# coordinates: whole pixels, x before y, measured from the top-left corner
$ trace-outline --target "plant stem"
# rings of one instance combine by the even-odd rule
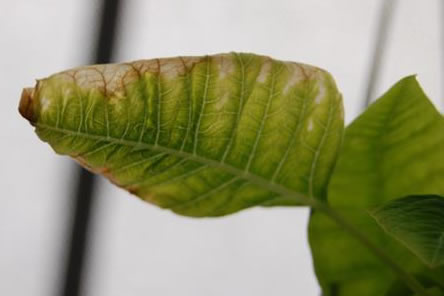
[[[351,235],[365,246],[369,250],[389,267],[405,282],[410,289],[418,295],[425,296],[429,296],[426,290],[418,280],[414,277],[408,273],[397,263],[388,255],[380,248],[368,238],[359,230],[345,219],[333,209],[324,202],[315,202],[313,207],[326,215],[345,230]]]

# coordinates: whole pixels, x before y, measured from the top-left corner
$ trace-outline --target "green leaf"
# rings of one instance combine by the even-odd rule
[[[436,195],[427,195],[423,196],[411,196],[391,201],[383,206],[372,211],[371,214],[385,231],[400,241],[423,261],[431,267],[436,267],[444,264],[444,198]]]
[[[428,276],[423,274],[413,274],[423,285],[427,287],[426,290],[428,296],[432,296],[436,295],[439,296],[444,295],[444,286],[442,280],[444,275],[441,269],[441,272],[435,272],[434,274],[430,275],[430,271],[427,271],[429,274]],[[402,280],[398,279],[391,285],[388,291],[383,296],[398,296],[403,295],[401,296],[408,295],[418,296],[421,294],[416,293],[412,293],[406,284]]]
[[[255,205],[270,206],[310,204],[312,198],[325,198],[326,186],[335,163],[343,131],[343,114],[342,99],[330,74],[315,67],[291,62],[284,62],[258,55],[233,53],[201,57],[172,58],[136,61],[131,63],[87,66],[59,73],[39,81],[35,88],[24,90],[19,110],[35,126],[38,136],[53,147],[56,152],[72,156],[91,171],[103,174],[114,183],[147,201],[180,214],[192,216],[217,216],[229,214]]]
[[[428,99],[413,76],[401,80],[373,104],[346,129],[343,147],[328,188],[328,201],[330,206],[363,232],[385,251],[408,272],[429,277],[441,273],[441,283],[444,278],[442,269],[432,271],[396,240],[385,233],[368,213],[368,211],[389,201],[408,195],[435,194],[444,195],[444,187],[444,120]],[[309,239],[313,254],[315,270],[325,295],[356,295],[365,296],[384,295],[397,279],[390,269],[357,241],[321,213],[315,211],[311,216],[309,228]]]
[[[428,295],[433,296],[444,296],[444,290],[438,287],[434,287],[427,289],[427,291]],[[415,296],[420,296],[416,294],[415,294]]]

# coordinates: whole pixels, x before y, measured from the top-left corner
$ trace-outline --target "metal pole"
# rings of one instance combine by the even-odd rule
[[[71,234],[68,248],[69,252],[66,258],[64,280],[61,287],[60,295],[69,296],[76,296],[81,295],[83,266],[88,244],[89,225],[90,219],[94,209],[95,176],[89,172],[77,166],[75,166],[75,173],[78,177],[76,186],[73,191],[75,202],[75,207],[72,217]],[[99,28],[95,52],[93,58],[93,63],[106,63],[111,60],[114,42],[117,29],[117,22],[119,11],[119,0],[102,0],[102,6],[101,17],[98,24]]]
[[[382,5],[378,22],[377,32],[376,33],[372,57],[370,61],[368,77],[366,90],[365,95],[365,99],[363,108],[367,107],[371,102],[373,98],[375,87],[379,77],[384,54],[386,47],[388,34],[390,30],[391,22],[394,13],[395,7],[397,4],[397,0],[382,0]]]

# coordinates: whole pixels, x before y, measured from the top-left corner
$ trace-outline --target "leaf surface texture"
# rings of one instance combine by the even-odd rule
[[[331,76],[323,70],[308,65],[281,61],[253,54],[232,53],[209,56],[168,58],[138,61],[129,63],[87,66],[62,72],[39,81],[35,88],[23,94],[20,112],[35,125],[38,136],[61,154],[70,155],[91,171],[102,174],[116,184],[145,200],[183,215],[194,216],[221,216],[253,206],[299,205],[313,198],[325,198],[327,184],[336,159],[343,131],[343,112],[342,99]]]
[[[406,270],[415,275],[443,283],[444,275],[443,270],[431,270],[406,248],[383,231],[369,214],[369,211],[386,203],[409,195],[444,194],[444,119],[430,102],[420,87],[414,76],[403,78],[346,128],[343,147],[328,188],[328,203],[370,238]],[[325,295],[337,295],[341,296],[356,295],[364,296],[385,295],[397,295],[388,293],[397,280],[391,270],[357,241],[322,214],[315,211],[311,217],[309,227],[309,238],[314,260],[315,269]]]
[[[399,240],[405,245],[428,265],[433,268],[444,264],[444,198],[437,195],[427,195],[425,196],[410,196],[403,198],[394,200],[372,211],[371,214],[382,228],[391,235]]]

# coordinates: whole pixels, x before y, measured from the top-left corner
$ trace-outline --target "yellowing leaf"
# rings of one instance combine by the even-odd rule
[[[130,63],[88,66],[65,71],[40,80],[33,89],[24,89],[19,111],[35,126],[38,136],[53,147],[56,152],[72,156],[90,170],[104,175],[117,185],[158,206],[170,209],[177,213],[192,216],[219,216],[257,205],[268,206],[309,204],[312,198],[325,198],[326,186],[336,159],[343,130],[343,110],[341,97],[332,78],[327,72],[312,66],[290,62],[284,62],[252,54],[233,53],[199,57],[184,57],[136,61]]]

